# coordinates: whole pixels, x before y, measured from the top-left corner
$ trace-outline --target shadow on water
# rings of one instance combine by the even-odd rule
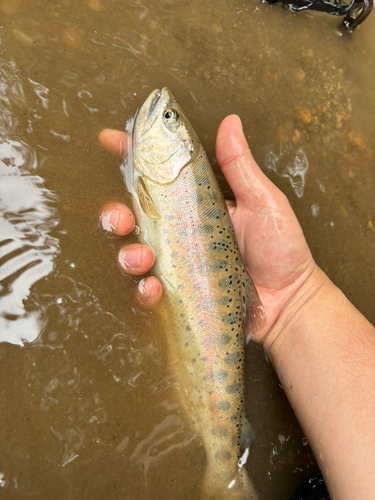
[[[133,296],[136,279],[120,275],[114,259],[123,242],[102,233],[97,223],[101,205],[115,199],[129,204],[120,170],[121,159],[111,157],[98,146],[97,135],[104,127],[123,129],[151,90],[169,85],[189,114],[213,164],[215,132],[223,116],[238,112],[255,158],[270,178],[286,193],[301,222],[316,261],[372,323],[375,319],[373,307],[375,220],[373,161],[374,99],[375,74],[372,15],[349,39],[338,34],[336,19],[320,13],[292,13],[279,7],[252,1],[191,2],[94,0],[48,2],[44,0],[0,0],[0,304],[0,493],[3,499],[35,498],[78,499],[185,499],[198,498],[205,457],[199,438],[192,433],[178,402],[179,385],[168,369],[166,341],[153,316],[138,309]],[[264,500],[288,500],[300,481],[316,469],[315,460],[274,373],[259,346],[251,345],[247,353],[247,412],[255,430],[256,440],[247,463],[249,472]],[[232,194],[215,166],[226,196]]]

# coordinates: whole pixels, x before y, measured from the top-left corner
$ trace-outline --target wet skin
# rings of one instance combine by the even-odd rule
[[[236,198],[236,203],[228,203],[240,250],[247,268],[255,284],[267,315],[266,325],[253,335],[253,340],[267,344],[267,335],[281,311],[290,299],[312,274],[316,267],[297,219],[285,195],[264,175],[252,156],[242,129],[241,121],[237,116],[231,115],[224,119],[218,130],[216,145],[216,158]],[[153,265],[155,257],[151,249],[145,245],[135,244],[123,247],[118,254],[118,264],[124,272],[137,276],[147,273]],[[101,218],[103,228],[119,236],[124,236],[132,232],[135,222],[131,209],[120,203],[113,202],[103,207]],[[156,306],[162,296],[162,288],[158,279],[151,276],[141,281],[136,292],[138,300],[146,307],[151,308]],[[120,156],[126,152],[126,133],[107,129],[98,134],[100,143],[109,151]]]

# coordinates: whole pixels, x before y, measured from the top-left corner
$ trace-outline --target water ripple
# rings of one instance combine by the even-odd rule
[[[309,168],[309,164],[307,156],[303,149],[301,147],[296,150],[292,147],[285,145],[280,145],[280,152],[276,153],[271,150],[266,153],[265,164],[268,169],[275,172],[282,177],[288,178],[295,193],[300,198],[302,197],[304,192],[306,175]]]
[[[18,107],[24,104],[24,95],[16,65],[11,62],[0,64],[0,211],[1,215],[0,224],[0,342],[21,343],[25,340],[31,342],[37,338],[43,324],[43,319],[38,311],[29,312],[25,311],[25,302],[33,285],[52,271],[55,257],[59,252],[59,240],[50,234],[58,222],[53,205],[57,197],[45,188],[43,179],[35,173],[38,163],[35,151],[16,135],[19,122],[13,111],[14,106]]]

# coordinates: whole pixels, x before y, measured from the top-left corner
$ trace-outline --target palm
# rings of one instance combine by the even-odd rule
[[[315,265],[298,221],[286,197],[261,171],[252,157],[236,117],[231,116],[224,120],[218,131],[216,150],[218,161],[236,197],[236,206],[229,205],[229,208],[240,250],[246,266],[255,284],[267,314],[266,326],[255,335],[255,340],[261,340],[263,336],[270,328],[286,303],[312,271]]]

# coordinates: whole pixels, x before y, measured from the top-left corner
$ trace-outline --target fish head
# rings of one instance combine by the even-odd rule
[[[152,92],[141,107],[136,118],[133,131],[133,164],[140,174],[157,183],[164,184],[172,182],[176,179],[183,168],[193,160],[199,151],[199,140],[189,120],[169,89],[163,88]]]

